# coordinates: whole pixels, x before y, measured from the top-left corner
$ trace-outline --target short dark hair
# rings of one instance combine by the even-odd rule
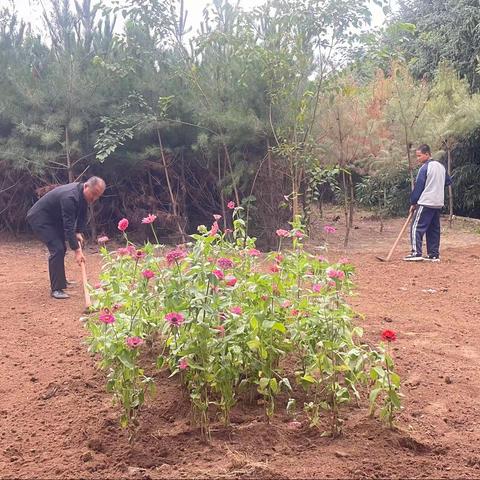
[[[103,186],[101,187],[105,188],[105,182],[102,178],[95,176],[93,176],[89,178],[85,183],[89,188],[94,188],[98,186]]]
[[[423,154],[427,154],[431,155],[431,153],[430,146],[426,144],[421,144],[421,145],[417,147],[416,151],[420,151]]]

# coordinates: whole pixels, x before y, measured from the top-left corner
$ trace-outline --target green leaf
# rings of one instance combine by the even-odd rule
[[[275,330],[280,331],[280,332],[285,334],[287,332],[286,328],[284,324],[280,322],[275,322],[272,327],[272,330]]]

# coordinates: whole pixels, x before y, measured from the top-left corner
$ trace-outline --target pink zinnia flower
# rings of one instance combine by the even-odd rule
[[[178,365],[180,370],[186,370],[188,367],[188,360],[185,358],[180,359],[180,360]]]
[[[124,218],[118,222],[118,226],[117,227],[120,231],[125,232],[129,225],[129,223],[128,219]]]
[[[182,313],[176,312],[170,312],[165,316],[165,320],[172,326],[180,326],[184,321],[184,316]]]
[[[280,271],[280,267],[277,265],[273,265],[270,267],[270,271],[273,273],[278,273]]]
[[[295,237],[300,238],[306,237],[305,236],[305,234],[300,231],[296,230],[298,231],[295,231]]]
[[[218,233],[219,229],[219,227],[217,221],[215,221],[212,225],[211,230],[209,232],[209,236],[214,236]]]
[[[146,255],[142,250],[137,250],[134,252],[132,252],[132,256],[137,260],[139,260],[143,259]]]
[[[186,251],[176,248],[176,249],[169,251],[166,255],[166,259],[169,266],[175,262],[178,262],[184,259],[187,255]]]
[[[328,225],[325,225],[324,228],[324,232],[328,234],[337,232],[336,231],[336,228],[332,226]]]
[[[114,315],[111,314],[109,309],[104,309],[102,314],[99,315],[99,321],[105,324],[112,324],[115,322],[115,318]]]
[[[152,214],[149,214],[148,216],[142,219],[142,224],[150,224],[154,222],[156,220],[157,216]]]
[[[136,348],[144,343],[143,339],[137,336],[133,336],[135,337],[127,337],[126,339],[126,343],[128,347],[132,348]]]
[[[313,284],[312,287],[312,291],[318,293],[321,291],[322,287],[322,285],[320,284]]]
[[[262,295],[261,298],[263,301],[266,301],[270,298],[266,295]]]
[[[261,255],[261,252],[258,250],[254,248],[248,250],[247,254],[253,257],[257,257]]]
[[[107,236],[102,236],[98,238],[97,241],[100,244],[104,244],[109,241],[109,237]]]
[[[320,255],[317,257],[318,261],[323,262],[327,262],[328,260],[322,255]]]
[[[222,216],[218,214],[214,214],[213,216],[215,221],[217,221],[221,219],[222,217]]]
[[[286,300],[282,302],[281,305],[282,308],[287,308],[291,306],[292,304],[293,303],[289,300]]]
[[[299,310],[295,309],[292,309],[290,313],[291,313],[292,316],[297,316],[299,314]]]
[[[282,237],[288,237],[289,235],[289,231],[282,229],[277,229],[276,232],[277,236]]]
[[[226,285],[230,287],[234,287],[237,282],[237,278],[231,275],[229,275],[225,277]]]
[[[275,257],[275,261],[278,263],[281,263],[282,262],[284,258],[281,254],[277,254]]]
[[[233,201],[229,201],[227,204],[227,208],[230,209],[234,209],[235,207],[235,202]]]
[[[216,269],[212,271],[212,274],[219,280],[223,280],[224,278],[224,274],[221,270],[217,269]]]
[[[237,315],[241,315],[243,312],[243,311],[242,307],[238,306],[233,306],[235,307],[231,307],[230,312]]]
[[[334,280],[329,280],[328,282],[328,286],[332,287],[336,287],[336,284]]]
[[[233,261],[227,258],[219,258],[217,261],[218,266],[224,270],[228,269],[233,268],[234,264]]]
[[[151,270],[147,269],[142,272],[143,277],[147,279],[148,280],[154,277],[155,275],[155,273]]]
[[[342,280],[345,278],[345,274],[344,272],[340,270],[336,270],[332,268],[328,268],[326,271],[328,277],[332,279],[335,279]]]

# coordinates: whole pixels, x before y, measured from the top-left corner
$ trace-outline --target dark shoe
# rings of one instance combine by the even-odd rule
[[[66,299],[70,298],[68,294],[67,294],[62,290],[54,290],[56,291],[52,291],[51,296],[56,299]]]
[[[440,258],[437,256],[430,255],[424,258],[425,261],[436,262],[440,262]]]
[[[402,259],[405,261],[423,261],[424,259],[421,255],[417,255],[411,254],[406,256]]]

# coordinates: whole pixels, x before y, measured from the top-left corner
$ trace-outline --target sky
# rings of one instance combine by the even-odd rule
[[[33,25],[38,26],[42,25],[41,15],[42,9],[40,5],[40,0],[0,0],[0,7],[8,6],[13,3],[22,18]],[[188,16],[187,21],[194,31],[196,31],[203,17],[202,12],[206,5],[212,2],[209,0],[185,0],[185,6],[188,11]],[[373,16],[372,26],[379,26],[384,22],[385,18],[381,8],[376,5],[372,1],[371,8]],[[240,5],[247,10],[264,3],[264,0],[240,0]],[[44,4],[49,4],[47,0]]]

